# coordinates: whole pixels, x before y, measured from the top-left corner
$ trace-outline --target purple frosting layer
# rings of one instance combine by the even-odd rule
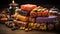
[[[56,16],[51,16],[47,17],[37,17],[36,20],[37,23],[42,22],[52,22],[58,17]]]

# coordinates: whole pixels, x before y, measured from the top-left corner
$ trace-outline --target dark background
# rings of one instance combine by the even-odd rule
[[[14,1],[20,5],[23,4],[31,4],[42,5],[49,5],[49,6],[52,5],[57,7],[60,8],[60,1],[58,0],[16,0]],[[10,7],[9,6],[9,5],[11,2],[11,0],[0,0],[0,8]],[[46,6],[46,7],[47,7],[47,6]]]
[[[31,4],[42,5],[46,7],[55,6],[60,9],[60,1],[58,0],[16,0],[14,1],[20,5],[23,4]],[[12,34],[22,33],[20,34],[47,34],[50,32],[28,32],[28,33],[18,30],[20,31],[12,31],[9,29],[6,28],[8,27],[3,27],[4,26],[6,25],[2,25],[2,27],[1,27],[0,28],[0,34],[2,33],[6,34],[10,33],[9,34],[11,33]],[[9,5],[11,2],[11,0],[0,0],[0,9],[2,9],[8,7],[9,7]],[[53,34],[53,33],[49,33],[51,34]],[[0,27],[1,25],[0,23]],[[57,34],[57,33],[56,32],[56,34]]]

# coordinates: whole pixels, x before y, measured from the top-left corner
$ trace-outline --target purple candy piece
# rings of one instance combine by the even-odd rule
[[[37,23],[44,22],[52,22],[58,17],[56,16],[51,16],[47,17],[37,17],[36,20]]]

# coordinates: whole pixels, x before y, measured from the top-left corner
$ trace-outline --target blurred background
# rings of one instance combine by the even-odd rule
[[[59,0],[15,0],[16,3],[18,3],[19,5],[22,5],[22,4],[36,4],[36,5],[40,5],[40,6],[46,7],[46,8],[50,8],[54,6],[57,7],[58,9],[60,9],[60,1]],[[41,34],[43,33],[43,34],[48,34],[49,33],[49,34],[58,34],[55,31],[54,33],[51,33],[51,32],[37,32],[36,31],[31,33],[31,32],[26,33],[25,31],[21,31],[19,30],[19,31],[15,31],[16,32],[12,31],[9,28],[7,29],[7,27],[5,27],[5,25],[2,25],[0,24],[0,34],[2,33],[7,34],[9,33],[11,34],[12,33],[12,34],[17,34],[17,33],[19,34],[20,32],[21,34],[40,34],[41,33]],[[0,0],[0,9],[6,8],[9,7],[9,5],[11,3],[12,0]],[[4,27],[3,26],[4,26]],[[24,32],[24,33],[23,33]]]
[[[46,7],[53,6],[51,5],[55,6],[60,9],[60,4],[59,0],[16,0],[14,1],[20,5],[23,4],[32,4],[41,5]],[[11,0],[0,0],[0,10],[2,8],[9,7],[9,5],[11,2]]]

